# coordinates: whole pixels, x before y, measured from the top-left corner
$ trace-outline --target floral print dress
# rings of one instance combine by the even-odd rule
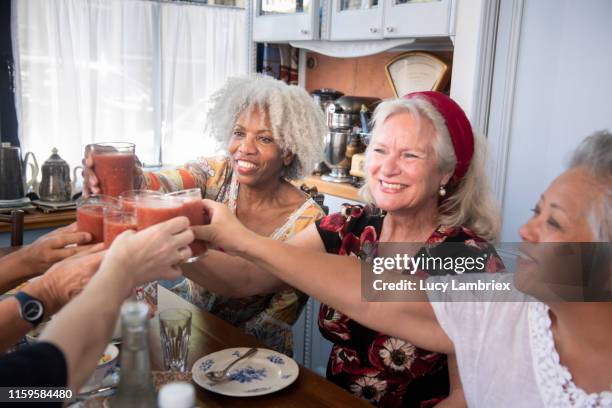
[[[333,382],[375,405],[383,407],[432,407],[449,395],[449,381],[446,355],[433,352],[419,348],[405,341],[369,329],[354,321],[344,314],[326,305],[321,305],[318,320],[320,331],[324,337],[334,343],[327,368],[327,378]],[[379,241],[384,215],[375,215],[374,208],[345,205],[342,212],[329,215],[316,223],[327,252],[341,255],[362,257],[372,244]],[[470,254],[487,254],[486,272],[503,271],[504,266],[493,247],[466,228],[451,228],[439,226],[425,244],[434,244],[444,242],[464,243]],[[427,272],[419,271],[420,275],[428,276]]]
[[[185,279],[171,290],[192,303],[220,317],[254,336],[269,347],[290,356],[293,354],[293,345],[292,326],[298,318],[308,298],[305,294],[295,289],[288,289],[276,293],[239,298],[228,298],[211,292],[189,279]],[[185,167],[153,173],[145,173],[139,183],[139,187],[167,192],[199,187],[205,197],[225,204],[235,212],[239,188],[239,184],[234,176],[232,166],[228,157],[220,156],[211,158],[202,158],[189,163]],[[292,213],[282,226],[272,233],[271,238],[283,241],[291,237],[324,216],[324,211],[309,197],[303,204]]]

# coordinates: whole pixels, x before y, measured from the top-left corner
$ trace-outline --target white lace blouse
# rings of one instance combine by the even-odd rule
[[[477,407],[612,407],[612,390],[599,393],[588,394],[573,383],[571,373],[562,365],[554,345],[548,308],[545,304],[537,302],[443,302],[436,296],[437,302],[431,302],[440,325],[454,343],[461,378],[468,406]]]

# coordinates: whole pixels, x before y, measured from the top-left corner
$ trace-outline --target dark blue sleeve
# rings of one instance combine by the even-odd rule
[[[62,351],[56,346],[50,343],[45,342],[41,342],[33,345],[23,347],[14,352],[6,354],[0,357],[0,386],[5,387],[13,386],[18,387],[67,387],[67,366],[65,358]]]

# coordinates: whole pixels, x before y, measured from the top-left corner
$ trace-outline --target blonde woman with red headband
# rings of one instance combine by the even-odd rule
[[[421,92],[381,103],[374,114],[373,138],[367,150],[367,182],[362,192],[365,199],[372,205],[346,207],[343,212],[328,216],[286,241],[298,247],[335,254],[362,257],[370,244],[378,242],[412,242],[430,244],[453,242],[463,246],[466,253],[486,255],[488,260],[481,272],[495,272],[503,269],[503,264],[488,241],[494,240],[499,230],[499,219],[483,171],[483,158],[479,139],[475,138],[470,123],[459,106],[443,93]],[[454,361],[447,365],[446,355],[419,348],[408,342],[365,327],[338,310],[322,304],[319,316],[319,324],[322,335],[334,343],[328,365],[327,378],[349,391],[377,406],[433,406],[443,401],[454,406],[464,403]],[[249,261],[212,250],[208,256],[209,263],[213,258],[217,266],[207,271],[207,283],[216,291],[235,296],[274,291],[287,284]],[[301,273],[307,276],[313,271],[304,269]],[[426,275],[434,271],[420,270],[421,274]],[[319,275],[313,274],[313,280],[318,282]],[[215,236],[206,236],[214,242]]]

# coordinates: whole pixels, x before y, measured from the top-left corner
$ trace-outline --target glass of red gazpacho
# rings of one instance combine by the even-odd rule
[[[161,196],[150,196],[136,202],[135,211],[138,230],[142,230],[153,225],[166,221],[175,217],[182,216],[182,200],[173,197]]]
[[[209,223],[208,217],[205,211],[202,200],[202,196],[200,188],[193,188],[195,189],[182,190],[166,194],[167,197],[174,197],[182,201],[182,215],[186,216],[190,221],[190,225],[203,225]],[[205,252],[207,248],[205,241],[196,240],[189,246],[192,250],[193,257],[197,257]],[[189,261],[195,260],[192,257]]]
[[[148,197],[155,196],[160,197],[164,195],[158,191],[142,189],[138,189],[136,190],[131,190],[122,192],[118,198],[120,207],[126,211],[130,211],[135,212],[137,202],[142,200]]]
[[[87,232],[92,235],[92,239],[91,243],[99,243],[104,241],[104,210],[112,208],[117,208],[118,202],[115,198],[104,195],[93,195],[86,198],[80,198],[77,202],[77,227],[79,231]]]
[[[183,216],[182,207],[182,201],[174,197],[158,196],[152,195],[136,201],[135,212],[136,216],[137,228],[139,231],[151,226],[179,216]],[[146,301],[154,312],[157,310],[157,282],[146,284],[143,287],[137,288],[136,293],[137,299]]]
[[[126,211],[124,208],[105,208],[103,222],[104,240],[105,248],[109,248],[116,237],[126,230],[137,230],[137,225],[134,211]]]
[[[122,192],[134,189],[134,175],[136,163],[135,146],[133,143],[121,142],[108,142],[106,143],[97,143],[88,146],[88,150],[91,155],[93,162],[93,169],[95,174],[98,179],[102,194],[115,197],[119,196]]]

